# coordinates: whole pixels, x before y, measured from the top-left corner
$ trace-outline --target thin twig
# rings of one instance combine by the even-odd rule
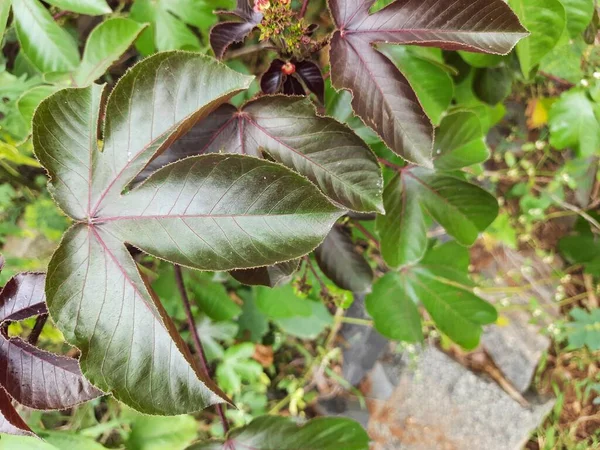
[[[28,338],[28,342],[33,345],[36,345],[43,328],[48,318],[48,313],[44,314],[40,314],[37,318],[34,326]]]
[[[364,235],[378,248],[380,247],[380,244],[378,240],[358,221],[356,220],[352,220],[352,224]]]
[[[327,292],[327,288],[326,284],[322,279],[319,274],[316,270],[313,264],[308,255],[305,256],[306,265],[308,268],[310,270],[317,280],[320,286],[321,290]]]
[[[302,7],[300,11],[299,16],[301,18],[305,17],[310,0],[304,0],[303,3]]]
[[[184,284],[181,266],[175,264],[175,277],[177,286],[181,296],[187,318],[188,325],[196,351],[200,359],[205,376],[210,379],[211,377],[211,373],[209,367],[192,312],[186,289]],[[229,427],[227,420],[225,416],[224,409],[221,404],[217,404],[216,408],[223,427],[224,433],[227,434]]]
[[[271,44],[267,42],[263,42],[258,44],[250,46],[243,47],[239,49],[228,52],[224,59],[227,60],[233,59],[255,53],[259,52],[266,49],[273,48]]]
[[[396,171],[401,171],[405,169],[406,168],[402,167],[390,162],[383,158],[377,158],[380,164],[381,163],[383,165],[388,167]]]

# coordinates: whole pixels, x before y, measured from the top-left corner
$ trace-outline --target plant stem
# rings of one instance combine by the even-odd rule
[[[356,220],[352,220],[352,224],[364,235],[378,248],[380,247],[380,244],[378,240],[358,221]]]
[[[300,19],[301,18],[305,17],[307,11],[308,5],[310,0],[303,0],[303,4],[301,10],[299,14]]]
[[[400,171],[404,170],[404,167],[402,167],[390,162],[383,158],[377,158],[380,164],[381,163],[383,165],[388,167],[396,171]]]
[[[48,313],[44,314],[40,314],[37,318],[34,326],[28,338],[28,342],[33,345],[36,345],[43,328],[48,318]]]
[[[180,293],[184,307],[187,319],[189,331],[191,333],[196,352],[198,354],[204,373],[207,378],[211,378],[211,373],[200,338],[191,309],[190,303],[183,279],[181,266],[177,265],[174,265],[175,271],[175,276],[177,287]],[[225,416],[224,409],[221,404],[217,404],[216,409],[222,423],[224,434],[227,434],[229,428],[227,420]]]

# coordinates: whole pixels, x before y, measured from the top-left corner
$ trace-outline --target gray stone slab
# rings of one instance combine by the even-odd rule
[[[553,401],[532,401],[531,408],[524,408],[492,381],[477,376],[435,348],[428,347],[415,360],[408,363],[403,359],[384,363],[383,369],[391,383],[396,385],[393,394],[385,401],[373,398],[369,401],[371,416],[368,428],[375,450],[519,450],[527,441],[530,435],[552,409]]]

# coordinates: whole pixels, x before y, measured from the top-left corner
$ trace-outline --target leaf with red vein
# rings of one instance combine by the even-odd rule
[[[374,14],[370,14],[370,9],[376,0],[358,2],[354,0],[329,0],[329,6],[337,27],[331,42],[330,56],[332,84],[339,89],[347,89],[353,93],[352,106],[363,122],[377,132],[391,149],[408,161],[431,167],[433,140],[433,128],[409,83],[388,58],[373,48],[378,43],[433,46],[451,50],[463,49],[475,52],[506,54],[527,34],[516,16],[502,0],[398,0]]]
[[[189,158],[164,167],[141,182],[140,174],[151,161],[199,121],[247,86],[252,80],[203,55],[184,52],[167,52],[150,57],[132,68],[116,85],[106,104],[102,152],[97,147],[102,88],[65,89],[43,101],[33,119],[34,151],[51,176],[50,187],[58,203],[75,222],[50,261],[46,286],[48,309],[67,341],[81,350],[81,370],[94,385],[141,412],[168,415],[194,412],[213,404],[228,401],[224,393],[197,367],[186,345],[155,295],[147,286],[129,252],[128,244],[156,257],[193,268],[213,271],[265,266],[304,256],[321,242],[342,211],[330,203],[309,181],[279,164],[242,155],[213,154]],[[219,129],[228,128],[219,112],[208,120]]]

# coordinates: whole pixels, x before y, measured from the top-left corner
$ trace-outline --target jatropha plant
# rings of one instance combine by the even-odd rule
[[[369,293],[366,304],[378,330],[390,338],[411,341],[423,339],[418,307],[421,303],[442,332],[468,349],[477,345],[482,325],[496,320],[496,310],[469,290],[466,247],[494,220],[498,210],[494,197],[461,176],[460,169],[486,160],[487,153],[472,113],[457,111],[448,114],[435,130],[406,77],[384,53],[387,43],[506,55],[527,32],[503,0],[398,0],[373,13],[374,0],[329,0],[328,5],[336,29],[328,33],[305,21],[306,0],[300,11],[293,10],[291,0],[238,0],[235,11],[218,11],[233,18],[214,26],[209,39],[217,59],[225,58],[230,47],[258,29],[260,45],[279,54],[259,82],[263,92],[237,109],[228,100],[248,88],[254,78],[237,73],[213,58],[189,52],[164,52],[145,59],[128,71],[111,90],[97,84],[60,90],[41,103],[33,118],[33,151],[48,173],[50,191],[56,203],[73,221],[49,264],[44,291],[39,289],[41,275],[27,274],[8,283],[0,297],[1,321],[47,312],[70,344],[78,349],[79,364],[40,352],[29,344],[4,337],[0,347],[2,387],[19,402],[38,408],[63,408],[104,393],[145,414],[184,415],[216,404],[228,430],[222,406],[232,402],[211,378],[207,365],[199,366],[136,263],[139,252],[174,263],[180,277],[182,267],[204,271],[227,271],[246,284],[276,285],[298,270],[299,260],[314,251],[321,270],[343,289]],[[194,449],[367,449],[369,439],[359,426],[348,419],[320,418],[299,427],[284,418],[264,417],[226,434],[224,443],[195,444]],[[322,114],[327,70],[334,88],[350,92],[353,111],[393,151],[378,155],[348,126]],[[376,282],[369,262],[356,249],[344,225],[356,216],[375,218],[387,274]],[[55,403],[39,402],[12,383],[34,383],[15,368],[27,358],[53,359],[40,370],[64,374],[64,378],[46,378],[44,389]],[[0,389],[1,432],[29,433]],[[433,218],[456,241],[432,246],[426,234]],[[328,50],[330,68],[320,67],[315,55]],[[201,356],[201,336],[195,335],[196,353]]]

